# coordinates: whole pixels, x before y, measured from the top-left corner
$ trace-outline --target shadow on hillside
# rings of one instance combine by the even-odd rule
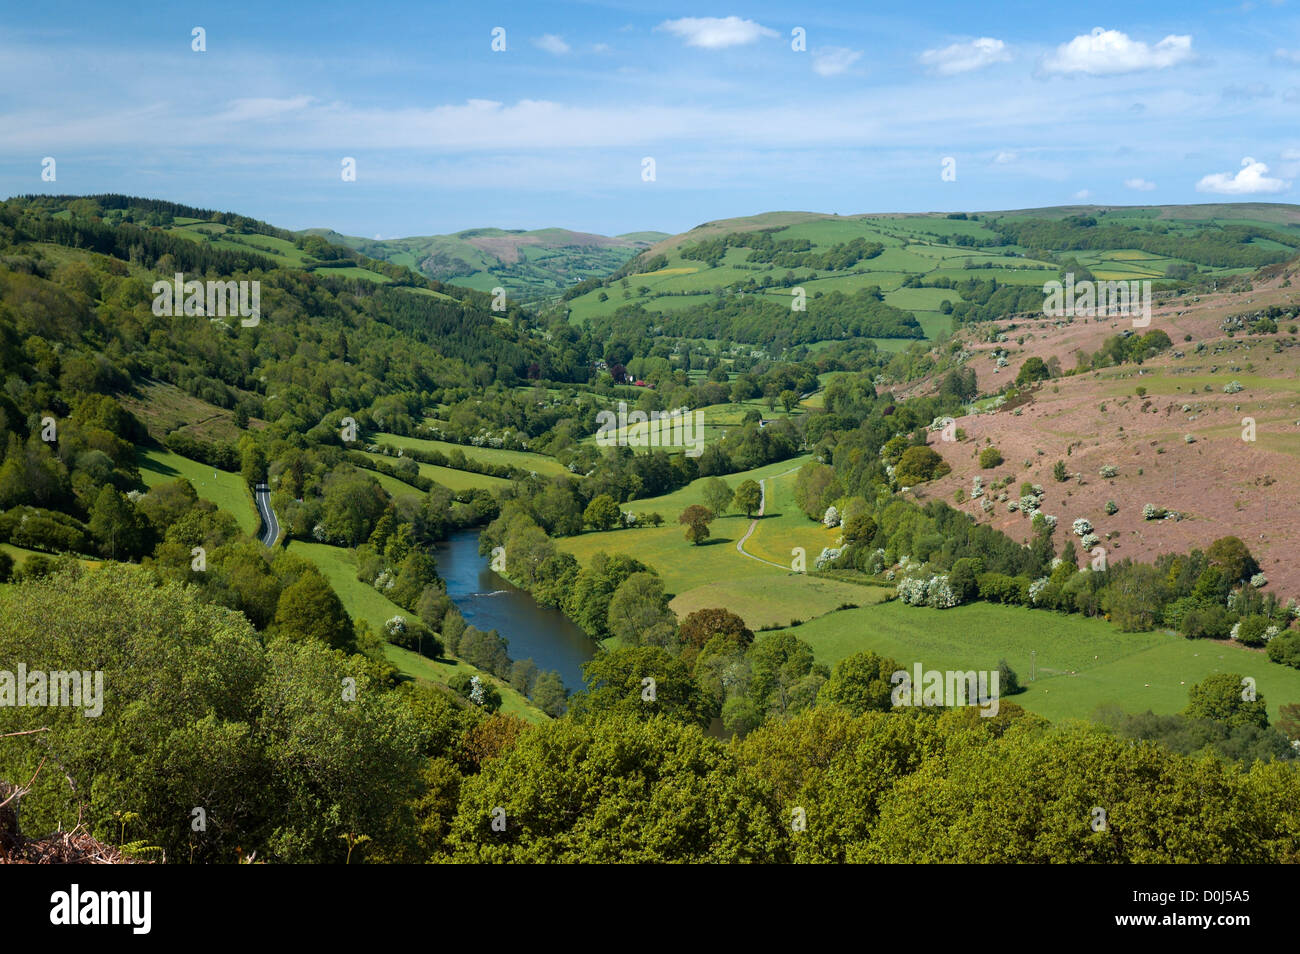
[[[157,473],[169,477],[178,477],[182,476],[181,472],[169,464],[159,460],[147,458],[143,448],[137,447],[136,454],[137,468],[143,471],[147,470],[152,473]],[[164,452],[167,448],[158,447]]]

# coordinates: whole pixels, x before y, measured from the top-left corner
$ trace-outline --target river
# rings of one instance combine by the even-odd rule
[[[481,630],[495,630],[508,640],[510,657],[515,660],[532,658],[541,670],[556,670],[569,690],[583,688],[581,665],[594,656],[595,642],[558,610],[540,606],[529,593],[518,588],[490,569],[489,558],[478,553],[478,530],[455,531],[449,539],[435,547],[438,572],[446,582],[447,592],[467,622]]]

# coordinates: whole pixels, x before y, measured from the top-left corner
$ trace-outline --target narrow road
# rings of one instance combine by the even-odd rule
[[[760,503],[758,511],[758,517],[753,520],[743,537],[737,542],[736,549],[742,555],[754,560],[787,571],[789,567],[757,556],[745,550],[744,545],[755,532],[758,526],[758,519],[764,515],[766,502],[766,482],[767,478],[759,480],[760,494]],[[793,468],[771,478],[776,479],[794,472],[799,468]]]
[[[269,487],[264,483],[260,483],[255,486],[255,502],[261,522],[261,528],[259,534],[260,541],[267,547],[273,546],[279,535],[280,530],[278,522],[270,503]]]

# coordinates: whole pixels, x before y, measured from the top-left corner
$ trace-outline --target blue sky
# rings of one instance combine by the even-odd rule
[[[12,6],[0,26],[0,194],[126,192],[249,214],[285,227],[329,226],[356,235],[394,237],[490,226],[521,228],[556,226],[613,234],[650,228],[674,233],[712,219],[778,209],[841,212],[1004,209],[1089,202],[1124,204],[1296,200],[1300,192],[1300,0],[1235,3],[917,3],[656,4],[597,2],[138,4],[119,12],[97,1]],[[41,161],[55,158],[57,182],[41,181]],[[356,159],[356,181],[342,181],[342,158]],[[192,50],[195,27],[205,30],[206,52]],[[491,49],[496,26],[505,30],[505,51]],[[955,160],[955,180],[941,177],[946,157]],[[645,158],[654,159],[654,181],[642,177]],[[793,50],[795,28],[803,30],[805,50]]]

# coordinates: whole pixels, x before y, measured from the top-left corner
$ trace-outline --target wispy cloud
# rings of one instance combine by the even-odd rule
[[[1097,27],[1089,34],[1080,35],[1061,45],[1042,62],[1047,73],[1109,75],[1168,68],[1190,60],[1192,53],[1192,37],[1188,35],[1170,35],[1153,45],[1131,38],[1124,32]]]
[[[1242,168],[1234,174],[1228,173],[1215,173],[1204,176],[1196,185],[1197,191],[1231,195],[1271,194],[1285,191],[1290,187],[1290,183],[1267,175],[1268,165],[1246,156],[1242,161]]]
[[[655,28],[667,31],[683,39],[688,46],[710,49],[718,49],[753,43],[764,37],[775,37],[779,35],[776,31],[763,26],[755,21],[734,16],[724,18],[708,17],[699,18],[689,17],[665,21]]]
[[[1265,83],[1257,82],[1243,85],[1235,84],[1224,87],[1222,94],[1224,99],[1245,101],[1258,99],[1271,98],[1274,94],[1274,90]]]
[[[1012,58],[1003,41],[995,38],[983,37],[968,42],[952,44],[946,47],[924,51],[918,58],[921,63],[942,75],[950,75],[983,68],[999,62],[1007,62]]]
[[[1124,182],[1126,188],[1139,191],[1154,191],[1157,187],[1155,183],[1139,177],[1126,179]]]
[[[314,102],[313,97],[305,95],[280,98],[265,97],[237,99],[231,102],[228,108],[213,119],[218,122],[237,122],[274,120],[304,110]]]
[[[839,75],[847,71],[862,56],[863,52],[843,47],[828,47],[814,50],[812,54],[813,68],[817,74],[826,77]]]
[[[563,55],[569,53],[571,49],[570,45],[559,35],[547,33],[532,40],[533,44],[539,48],[554,55]]]

